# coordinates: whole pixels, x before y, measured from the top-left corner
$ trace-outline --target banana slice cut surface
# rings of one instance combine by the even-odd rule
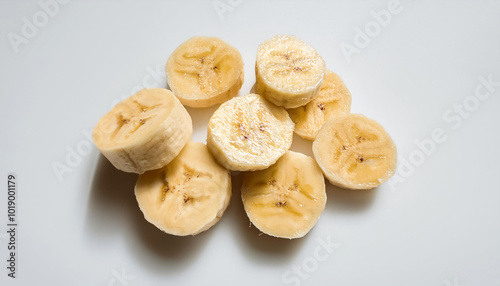
[[[244,79],[244,67],[241,55],[236,49],[221,39],[213,37],[193,37],[180,45],[170,56],[165,66],[167,77],[167,81],[170,88],[184,105],[196,108],[200,108],[207,107],[224,102],[236,95],[242,86]]]
[[[300,107],[288,110],[290,116],[295,125],[295,132],[302,138],[310,140],[314,140],[318,132],[325,122],[334,117],[349,114],[351,107],[351,94],[340,77],[336,74],[327,70],[324,77],[320,90],[317,95],[313,97],[311,101],[305,105]]]
[[[397,163],[397,151],[396,146],[390,136],[379,123],[362,115],[356,114],[351,114],[333,118],[322,126],[313,143],[313,153],[326,178],[334,185],[344,188],[351,189],[370,189],[375,187],[386,181],[394,174]]]
[[[288,108],[294,108],[307,104],[313,96],[317,94],[320,88],[326,70],[325,63],[322,58],[315,49],[303,41],[293,36],[276,36],[258,46],[255,69],[257,93],[263,96],[276,105]]]
[[[300,153],[288,151],[273,165],[265,170],[245,173],[241,193],[244,208],[251,222],[261,231],[272,236],[291,239],[302,237],[308,233],[316,223],[325,207],[326,201],[325,182],[321,170],[313,158]]]
[[[172,161],[174,157],[178,155],[191,136],[192,132],[192,122],[189,114],[172,92],[161,88],[153,88],[142,90],[130,97],[119,103],[99,120],[93,131],[93,139],[95,144],[100,151],[117,169],[127,172],[142,174],[146,171],[160,168]]]
[[[208,229],[216,223],[222,216],[230,201],[231,195],[231,177],[228,171],[217,163],[204,144],[200,143],[189,142],[178,156],[168,165],[160,169],[146,172],[139,177],[135,187],[135,194],[140,208],[147,220],[161,230],[172,235],[184,236],[197,234]]]
[[[222,104],[214,113],[209,121],[207,135],[207,146],[217,160],[228,169],[238,171],[245,171],[265,169],[276,162],[291,146],[292,142],[294,125],[285,109],[274,105],[256,94],[249,94],[241,97],[236,97]]]

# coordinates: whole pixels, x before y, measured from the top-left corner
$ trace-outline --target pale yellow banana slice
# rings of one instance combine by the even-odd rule
[[[170,56],[165,66],[167,77],[167,81],[170,88],[183,104],[190,107],[199,108],[207,107],[221,103],[235,96],[238,92],[243,84],[244,78],[243,60],[238,50],[222,40],[214,37],[193,37],[180,45]]]
[[[258,46],[255,69],[256,77],[257,93],[263,96],[276,105],[288,108],[294,108],[307,104],[313,96],[317,94],[320,88],[325,72],[325,64],[322,58],[314,48],[293,36],[276,36]]]
[[[370,189],[376,187],[390,178],[395,172],[397,161],[397,150],[393,141],[389,135],[379,123],[362,115],[356,114],[347,115],[333,118],[323,125],[316,137],[313,143],[313,153],[326,178],[334,185],[344,188],[351,189]]]
[[[142,174],[146,171],[160,168],[170,162],[182,149],[191,136],[192,132],[192,123],[191,118],[186,110],[170,90],[159,88],[152,88],[142,90],[119,103],[99,120],[93,131],[93,139],[95,144],[100,151],[117,169],[127,172]]]
[[[293,135],[293,123],[285,109],[272,104],[257,94],[249,94],[241,97],[236,97],[222,104],[214,113],[209,121],[207,135],[207,146],[219,163],[228,169],[238,171],[249,171],[265,169],[276,162],[291,146]]]
[[[172,235],[184,236],[197,234],[208,229],[219,221],[228,205],[231,197],[231,177],[228,171],[218,164],[212,156],[205,145],[201,143],[188,142],[179,155],[170,163],[161,169],[149,171],[139,176],[135,189],[136,198],[146,220],[161,230]]]
[[[300,107],[288,110],[290,116],[295,125],[294,131],[302,138],[310,140],[314,140],[317,134],[324,123],[330,119],[337,116],[341,116],[349,113],[351,108],[351,94],[340,77],[336,74],[328,70],[327,69],[320,90],[317,95],[313,97],[311,101],[305,105]]]
[[[304,154],[288,151],[273,165],[265,170],[244,173],[244,177],[241,194],[245,210],[251,222],[261,231],[272,236],[291,239],[302,237],[308,233],[316,223],[325,207],[327,199],[323,174],[314,159]]]

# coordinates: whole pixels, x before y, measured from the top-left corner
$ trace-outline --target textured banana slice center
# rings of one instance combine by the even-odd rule
[[[216,46],[209,47],[209,52],[201,50],[183,54],[182,59],[178,59],[178,64],[175,70],[178,73],[193,77],[197,82],[201,90],[211,92],[220,88],[222,81],[218,76],[221,70],[220,64],[220,59],[216,59],[209,53],[220,53]]]
[[[340,77],[331,71],[327,71],[325,74],[324,79],[319,92],[308,104],[300,107],[288,110],[291,118],[295,124],[295,132],[306,139],[314,139],[322,125],[329,119],[337,116],[341,116],[349,113],[351,105],[351,96],[349,91]]]
[[[345,124],[340,132],[335,132],[332,142],[333,146],[340,146],[333,155],[333,162],[336,162],[337,169],[342,169],[342,171],[351,180],[359,182],[361,181],[376,182],[379,178],[383,176],[386,171],[386,167],[390,161],[387,160],[388,152],[387,141],[382,132],[373,126],[365,125],[362,129],[359,123],[350,122],[350,124]]]
[[[324,62],[317,52],[310,46],[306,43],[292,36],[277,36],[269,40],[259,46],[257,56],[257,70],[268,84],[272,84],[277,88],[295,91],[301,91],[312,86],[316,86],[322,79],[324,72]]]
[[[317,119],[320,121],[325,118],[328,118],[330,113],[338,114],[340,109],[341,110],[345,108],[340,105],[344,99],[343,94],[334,91],[338,88],[334,82],[325,80],[322,85],[320,89],[320,93],[311,100],[311,104],[308,104],[302,107],[303,110],[310,111],[317,115],[319,114],[321,116]],[[322,96],[328,94],[328,97]],[[317,116],[314,116],[315,119]]]
[[[140,176],[136,185],[135,192],[139,205],[147,220],[165,232],[177,235],[184,235],[195,234],[207,229],[218,221],[229,203],[231,195],[231,181],[229,172],[216,162],[204,144],[189,142],[177,157],[169,164],[163,168],[147,172]]]
[[[396,148],[392,140],[380,124],[361,115],[353,114],[349,115],[335,118],[323,126],[318,135],[313,145],[313,150],[320,163],[327,171],[325,175],[333,174],[341,183],[350,184],[368,187],[378,185],[384,181],[393,174],[396,163]]]
[[[208,95],[220,92],[230,87],[240,76],[241,70],[235,67],[235,63],[242,65],[241,57],[236,50],[223,41],[216,38],[202,37],[195,37],[182,44],[171,56],[169,60],[174,62],[166,64],[173,69],[167,71],[172,78],[171,83],[182,82],[182,85],[176,85],[175,88],[187,94],[199,94]]]
[[[247,193],[246,200],[249,200],[249,203],[258,208],[264,208],[263,211],[259,210],[259,215],[270,216],[289,213],[294,215],[293,220],[297,220],[306,219],[311,216],[312,211],[305,208],[303,202],[308,200],[311,201],[319,201],[312,193],[312,186],[307,184],[301,186],[297,176],[298,168],[294,168],[295,178],[292,182],[283,181],[286,178],[280,178],[275,175],[271,175],[269,179],[259,181],[254,183],[255,186],[260,188],[256,191],[251,191]],[[251,209],[248,213],[252,213]]]
[[[166,120],[174,105],[173,102],[174,97],[166,96],[164,89],[150,89],[148,90],[143,90],[119,103],[113,108],[113,112],[108,113],[101,119],[96,127],[101,132],[96,132],[97,138],[103,147],[111,146],[116,147],[123,146],[141,136],[145,136],[157,130],[159,124]]]
[[[280,156],[288,149],[291,143],[291,135],[293,128],[293,124],[285,110],[275,106],[265,100],[258,95],[254,94],[250,94],[245,96],[235,98],[221,105],[211,118],[208,127],[212,134],[214,140],[232,160],[243,163],[250,162],[256,163],[267,162],[273,157]]]
[[[242,198],[246,212],[253,224],[263,232],[275,236],[289,238],[295,238],[303,236],[314,226],[325,206],[326,198],[324,179],[321,170],[312,158],[299,153],[289,151],[268,169],[245,174],[242,189]]]
[[[155,118],[158,114],[155,109],[159,107],[159,105],[155,105],[151,106],[141,104],[139,101],[135,100],[124,104],[123,108],[120,108],[120,112],[115,115],[116,129],[111,135],[110,139],[114,139],[118,137],[123,139],[127,139],[131,135],[135,133],[139,128],[144,127],[148,128],[146,124],[151,124],[151,119]]]
[[[208,173],[198,172],[186,165],[183,165],[175,169],[172,169],[168,175],[164,169],[160,175],[162,182],[161,186],[157,189],[158,195],[158,205],[159,211],[161,211],[173,221],[180,224],[191,217],[196,217],[203,216],[203,211],[208,205],[217,202],[210,198],[218,192],[217,184],[213,184],[212,178],[212,174]]]

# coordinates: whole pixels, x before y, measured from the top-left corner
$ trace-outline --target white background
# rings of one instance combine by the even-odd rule
[[[348,59],[341,50],[342,42],[355,47],[356,28],[365,29],[375,17],[370,13],[387,9],[388,1],[219,1],[232,9],[218,14],[213,1],[73,1],[63,5],[43,23],[43,10],[37,1],[0,1],[0,176],[0,285],[111,285],[299,285],[361,285],[414,286],[429,285],[500,286],[500,166],[500,87],[496,87],[488,99],[473,101],[480,76],[500,82],[500,3],[496,1],[401,1],[402,12],[393,15],[388,25],[372,32],[371,41]],[[164,234],[144,220],[132,193],[136,176],[115,170],[98,152],[85,135],[118,99],[132,94],[133,89],[144,85],[166,87],[164,73],[156,81],[148,70],[161,70],[169,55],[180,43],[195,35],[219,36],[240,50],[245,62],[245,82],[239,95],[247,94],[255,81],[253,68],[258,44],[277,34],[293,34],[315,47],[331,69],[341,76],[352,93],[352,112],[365,114],[381,123],[397,144],[399,157],[409,167],[397,174],[403,179],[389,187],[387,183],[372,191],[345,191],[327,185],[328,204],[316,227],[303,239],[288,241],[261,235],[254,227],[250,227],[239,197],[240,174],[233,177],[233,200],[219,224],[197,237],[175,237]],[[7,175],[10,171],[18,175],[18,279],[8,278],[6,269]],[[215,109],[188,109],[194,121],[193,141],[205,142],[207,121]],[[16,47],[9,39],[9,32],[22,37],[23,18],[32,23],[34,15],[45,25]],[[415,141],[429,139],[436,128],[442,129],[447,139],[423,157]],[[322,239],[341,244],[323,261],[317,261],[314,254]],[[295,137],[293,149],[311,155],[310,142]],[[452,108],[465,102],[472,111],[458,117]],[[308,279],[291,278],[294,265],[301,268]],[[58,176],[52,167],[62,163],[71,171]],[[78,149],[81,160],[65,161]],[[282,275],[296,282],[287,284]],[[454,120],[442,118],[447,112]]]

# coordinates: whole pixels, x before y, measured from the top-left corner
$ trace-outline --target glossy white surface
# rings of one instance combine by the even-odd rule
[[[7,173],[16,172],[18,184],[18,279],[7,278],[6,262],[0,263],[0,285],[109,285],[376,285],[401,286],[442,285],[447,286],[500,285],[500,190],[498,186],[500,151],[500,32],[499,1],[401,1],[399,5],[386,1],[278,1],[210,0],[202,1],[74,1],[49,8],[52,17],[35,1],[0,1],[0,155],[0,261],[6,261]],[[315,228],[304,239],[289,241],[269,237],[250,227],[239,197],[241,175],[235,174],[232,202],[219,224],[197,237],[174,237],[162,233],[144,220],[133,195],[136,176],[116,171],[89,142],[88,135],[97,121],[117,101],[143,86],[166,87],[163,67],[170,53],[182,42],[194,35],[218,36],[239,49],[245,61],[245,82],[239,95],[247,94],[254,83],[254,64],[257,45],[276,34],[292,34],[306,41],[320,52],[329,68],[341,76],[352,93],[352,112],[365,114],[381,123],[396,142],[401,160],[400,182],[387,183],[373,191],[357,192],[341,190],[328,185],[326,209]],[[206,125],[215,108],[188,110],[195,122],[193,140],[205,143]],[[438,142],[426,156],[415,141],[430,140],[434,131]],[[310,142],[295,137],[292,149],[311,155]],[[34,24],[33,15],[38,27],[24,30],[26,37],[17,47],[11,44],[12,32],[21,37],[27,21]],[[349,57],[343,56],[342,42],[358,49]],[[58,176],[52,167],[58,163],[66,165],[68,172]],[[491,78],[496,84],[485,86],[478,77]],[[364,42],[356,28],[370,32]],[[390,21],[382,19],[377,25],[376,18],[391,15]],[[465,103],[462,113],[452,111]],[[333,242],[329,249],[324,247],[329,239]],[[79,158],[69,158],[79,151]]]

